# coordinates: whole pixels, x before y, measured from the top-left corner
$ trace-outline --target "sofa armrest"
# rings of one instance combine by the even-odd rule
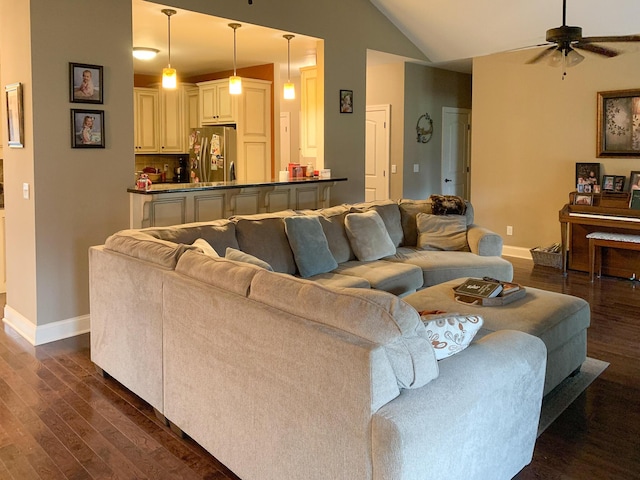
[[[398,480],[425,478],[470,479],[510,479],[531,460],[537,434],[545,374],[546,348],[539,338],[520,332],[504,330],[490,334],[475,342],[464,351],[439,362],[441,376],[419,389],[402,391],[401,395],[384,406],[374,415],[372,426],[373,468],[377,478],[391,478]]]
[[[471,251],[476,254],[482,256],[502,256],[503,241],[502,237],[496,233],[486,228],[475,225],[469,225],[467,232],[467,241]]]

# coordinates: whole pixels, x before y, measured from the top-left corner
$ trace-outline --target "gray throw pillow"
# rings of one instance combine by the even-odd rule
[[[263,268],[269,271],[273,271],[272,267],[266,262],[254,256],[233,248],[227,247],[225,254],[225,258],[227,259],[250,264]]]
[[[209,256],[214,257],[219,257],[218,253],[216,251],[207,241],[202,238],[198,238],[191,244],[201,249],[203,253]]]
[[[418,241],[417,246],[423,250],[468,251],[466,217],[463,215],[438,215],[419,213],[416,216],[418,235]]]
[[[318,216],[296,216],[284,218],[286,234],[299,272],[301,277],[306,278],[319,274],[329,272],[335,269],[338,265],[329,248],[328,243]]]
[[[345,228],[350,242],[356,256],[361,261],[371,261],[396,254],[396,248],[387,231],[383,221],[379,214],[375,210],[371,210],[361,213],[351,213],[346,215],[345,220]]]

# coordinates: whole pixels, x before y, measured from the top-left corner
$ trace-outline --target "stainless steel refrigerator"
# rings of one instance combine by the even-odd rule
[[[205,126],[191,129],[188,140],[189,144],[189,173],[191,182],[227,182],[236,180],[236,165],[237,141],[236,128],[229,126]]]

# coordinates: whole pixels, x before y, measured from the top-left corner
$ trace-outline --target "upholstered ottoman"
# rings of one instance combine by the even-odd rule
[[[544,391],[545,395],[572,373],[578,370],[586,358],[586,333],[590,323],[590,308],[587,302],[577,297],[526,287],[526,296],[507,305],[491,307],[466,305],[455,301],[452,289],[466,279],[461,278],[424,289],[405,297],[404,300],[418,310],[439,310],[454,313],[481,315],[484,320],[483,329],[478,333],[477,338],[497,330],[516,330],[528,333],[538,337],[544,342],[547,348],[547,366]]]

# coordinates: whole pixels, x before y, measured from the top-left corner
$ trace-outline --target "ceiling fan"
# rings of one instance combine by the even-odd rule
[[[566,73],[566,68],[574,66],[580,63],[585,58],[576,49],[586,51],[609,58],[619,55],[621,52],[598,44],[604,43],[621,42],[640,42],[640,35],[612,36],[586,37],[582,37],[582,28],[577,26],[570,26],[566,25],[566,0],[563,0],[563,21],[562,26],[547,30],[546,35],[547,44],[551,43],[552,45],[542,51],[526,63],[529,64],[534,64],[546,59],[551,66],[563,66],[563,80]]]

